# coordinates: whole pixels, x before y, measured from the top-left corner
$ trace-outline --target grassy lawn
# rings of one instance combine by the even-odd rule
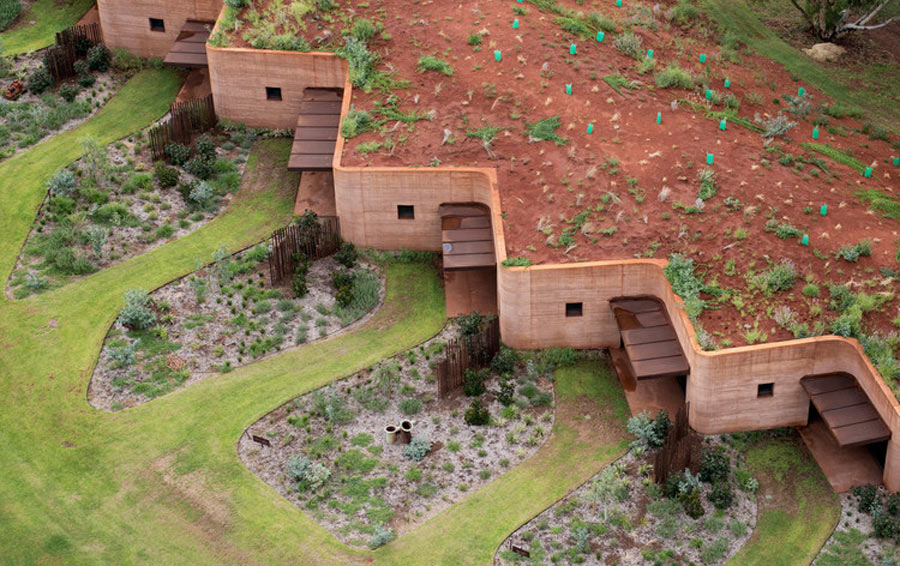
[[[46,47],[54,43],[56,33],[77,23],[96,1],[94,0],[36,0],[30,9],[19,16],[18,23],[15,29],[0,34],[4,55],[11,55],[30,52]],[[36,22],[32,26],[28,23],[32,21]]]
[[[822,472],[797,435],[766,439],[751,446],[747,451],[746,460],[749,469],[760,482],[758,494],[759,508],[756,528],[750,540],[728,564],[736,566],[754,565],[775,566],[790,566],[810,563],[830,536],[840,517],[840,503]]]
[[[137,131],[165,113],[180,88],[181,79],[178,73],[168,70],[146,70],[133,77],[94,117],[68,132],[55,136],[0,164],[0,232],[2,239],[0,246],[0,274],[5,280],[13,268],[21,245],[29,231],[35,214],[46,194],[45,181],[59,170],[81,156],[80,138],[93,137],[103,146]]]
[[[816,62],[778,37],[776,33],[764,25],[743,0],[702,0],[707,15],[725,29],[732,31],[746,44],[755,51],[782,64],[790,72],[808,84],[814,85],[836,102],[862,109],[864,113],[863,121],[873,121],[900,134],[900,100],[892,96],[892,92],[882,88],[874,89],[865,88],[865,81],[860,82],[860,77],[841,70],[828,68]],[[785,10],[794,8],[785,6]]]

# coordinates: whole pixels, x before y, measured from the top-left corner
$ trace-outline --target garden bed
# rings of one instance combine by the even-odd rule
[[[371,369],[294,399],[253,424],[238,442],[241,459],[257,475],[344,542],[356,546],[377,547],[415,527],[530,457],[548,438],[554,421],[550,357],[532,353],[519,358],[511,351],[503,351],[492,366],[496,369],[482,383],[486,390],[477,400],[487,414],[471,409],[476,402],[461,393],[448,399],[436,399],[437,386],[431,373],[447,341],[459,332],[451,324],[433,339]],[[412,422],[411,444],[391,444],[386,440],[385,426],[400,426],[404,420]],[[502,397],[501,382],[511,384],[511,398]],[[490,416],[490,425],[467,424],[481,418]],[[266,439],[271,445],[266,447],[251,439],[253,435]]]
[[[653,455],[640,449],[635,449],[514,532],[497,552],[496,561],[500,565],[557,563],[566,564],[725,564],[749,538],[755,526],[757,506],[754,494],[756,483],[744,468],[741,454],[718,437],[703,437],[704,454],[720,452],[720,457],[708,465],[705,456],[698,475],[686,479],[684,473],[671,477],[664,488],[653,482]],[[697,497],[689,504],[685,494],[695,491]],[[692,517],[685,512],[692,506],[694,516],[702,509],[700,516]]]
[[[230,257],[223,249],[213,254],[213,263],[186,277],[168,284],[148,295],[141,289],[126,292],[126,306],[107,334],[89,389],[89,400],[95,407],[112,410],[133,406],[216,374],[227,372],[275,353],[334,335],[363,318],[383,300],[383,282],[374,265],[345,260],[343,266],[332,256],[309,263],[302,296],[289,278],[282,285],[272,286],[267,263],[270,249],[261,244]],[[349,277],[349,297],[344,304],[338,302],[334,273],[346,273]]]
[[[841,508],[841,517],[837,527],[814,561],[815,566],[835,566],[877,564],[896,564],[900,559],[900,502],[900,496],[889,494],[884,488],[867,485],[853,488],[852,492],[840,494]]]
[[[81,61],[85,67],[81,75],[54,85],[48,75],[36,72],[43,67],[44,50],[28,54],[6,57],[0,56],[0,162],[51,136],[73,128],[99,111],[134,72],[144,64],[140,59],[122,56],[115,58],[110,54],[94,56],[90,65],[87,59]],[[3,92],[17,81],[21,81],[21,93],[14,101],[2,97]],[[129,67],[123,66],[127,58]]]
[[[176,165],[169,166],[162,162],[153,163],[143,135],[133,136],[101,148],[90,140],[82,140],[83,157],[55,174],[48,182],[48,195],[40,209],[7,286],[7,296],[21,298],[53,288],[140,254],[192,232],[207,223],[226,207],[239,187],[247,155],[255,137],[246,129],[220,130],[200,138],[196,151],[176,143],[173,150],[177,152]]]

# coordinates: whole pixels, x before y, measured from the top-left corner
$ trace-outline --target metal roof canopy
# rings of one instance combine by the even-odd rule
[[[611,300],[609,304],[616,320],[632,372],[636,380],[687,375],[690,369],[662,302],[654,297],[629,297]]]
[[[815,407],[837,442],[842,447],[859,446],[887,440],[891,437],[891,432],[881,419],[877,411],[851,374],[841,372],[803,377],[800,382]]]
[[[442,245],[444,269],[458,269],[496,266],[496,257],[494,251],[493,235],[488,209],[482,205],[470,204],[443,204],[438,208],[442,221]]]
[[[169,66],[190,67],[208,67],[206,48],[206,43],[209,37],[214,22],[205,22],[193,20],[187,20],[174,43],[165,58],[164,63]]]

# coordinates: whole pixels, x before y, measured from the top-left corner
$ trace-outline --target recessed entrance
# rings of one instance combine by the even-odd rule
[[[890,429],[884,424],[878,413],[852,375],[845,373],[835,373],[822,375],[806,376],[801,381],[801,385],[810,397],[808,424],[798,429],[810,451],[816,459],[835,491],[844,492],[854,486],[869,483],[877,485],[881,483],[887,443],[891,435]]]
[[[497,314],[496,275],[496,261],[489,209],[481,204],[444,204],[439,207],[442,225],[442,252],[447,316],[455,316],[475,311],[487,314]]]
[[[610,306],[620,331],[620,347],[609,350],[633,414],[644,412],[654,414],[661,409],[673,416],[684,405],[687,379],[690,369],[662,302],[654,297],[627,297],[610,300]]]

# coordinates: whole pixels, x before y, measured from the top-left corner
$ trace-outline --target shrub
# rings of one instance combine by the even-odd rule
[[[779,112],[776,117],[763,118],[757,113],[753,120],[763,128],[761,135],[767,141],[764,143],[769,144],[775,137],[786,137],[788,132],[797,125],[797,122],[792,122],[783,114]]]
[[[120,313],[118,319],[119,323],[128,328],[139,330],[147,329],[156,323],[156,316],[149,306],[151,300],[146,291],[142,288],[136,288],[125,292],[124,297],[126,303]]]
[[[702,452],[699,476],[702,481],[710,483],[716,483],[729,480],[731,462],[723,447],[719,446],[714,449],[704,449]]]
[[[660,410],[655,418],[651,419],[648,413],[641,413],[630,418],[627,422],[626,427],[629,433],[633,434],[636,438],[631,444],[633,448],[657,448],[662,446],[665,440],[670,424],[668,416],[665,411]]]
[[[526,131],[529,137],[529,141],[552,141],[558,146],[566,144],[567,140],[559,136],[556,131],[561,125],[558,115],[532,123],[526,121]]]
[[[871,255],[871,240],[863,240],[851,246],[847,245],[841,246],[836,253],[837,257],[841,258],[849,262],[857,262],[860,257]]]
[[[428,453],[431,449],[432,443],[426,436],[418,436],[413,438],[409,444],[403,447],[403,455],[405,459],[418,462],[422,460]]]
[[[350,82],[355,86],[367,92],[373,88],[380,74],[376,69],[379,59],[378,55],[368,50],[366,44],[352,37],[347,37],[345,41],[345,46],[334,53],[339,56],[345,58],[348,62],[348,71]]]
[[[699,198],[704,201],[708,200],[714,196],[717,192],[716,177],[714,170],[710,168],[705,168],[699,172],[698,176],[700,184],[700,188],[698,194]]]
[[[335,260],[347,269],[351,269],[355,267],[357,263],[359,255],[355,245],[349,242],[344,242],[339,250],[335,254]]]
[[[485,381],[487,377],[485,370],[474,370],[470,368],[465,370],[464,383],[464,392],[466,396],[475,397],[482,395],[486,390]]]
[[[29,91],[35,94],[40,94],[42,93],[53,85],[53,80],[49,72],[45,66],[41,65],[34,70],[29,77],[27,82]]]
[[[467,45],[475,47],[482,45],[482,36],[478,32],[472,31],[469,35],[467,39]]]
[[[479,334],[483,328],[484,322],[484,317],[477,311],[472,312],[472,313],[461,315],[456,319],[459,326],[461,336],[470,336]]]
[[[136,74],[142,69],[143,65],[141,58],[130,53],[127,49],[121,48],[115,50],[111,61],[111,65],[114,70],[118,72],[123,73],[126,77],[130,77]]]
[[[751,282],[754,286],[762,290],[767,296],[777,292],[790,290],[793,286],[798,275],[797,268],[791,260],[785,258],[780,262],[771,266],[768,270],[759,273],[752,277]]]
[[[402,400],[398,404],[398,409],[404,414],[408,415],[412,415],[417,414],[422,411],[423,407],[422,403],[419,399],[410,397]]]
[[[379,302],[381,289],[381,281],[378,275],[368,270],[362,270],[354,273],[352,289],[352,298],[346,306],[337,305],[335,313],[340,319],[342,324],[346,325],[357,320],[372,309]]]
[[[21,0],[0,0],[0,31],[4,30],[20,15],[22,7],[20,1]]]
[[[308,288],[306,280],[310,267],[310,263],[306,255],[301,252],[297,252],[293,258],[296,263],[295,271],[292,280],[292,289],[296,297],[300,298],[305,296],[308,292]]]
[[[311,50],[311,47],[309,43],[305,38],[289,34],[280,34],[270,39],[265,46],[269,49],[284,51],[307,52]]]
[[[208,206],[214,196],[214,190],[210,184],[204,181],[201,181],[196,183],[192,183],[190,191],[187,199],[192,208],[201,209]]]
[[[737,468],[735,471],[735,477],[738,487],[743,491],[751,493],[755,492],[759,486],[758,480],[755,479],[749,471],[743,468]]]
[[[184,170],[202,180],[208,180],[213,174],[215,164],[215,160],[203,155],[197,155],[187,161],[184,165]]]
[[[700,20],[701,14],[698,8],[692,4],[691,0],[679,0],[677,4],[671,9],[671,21],[677,25],[683,27],[689,27]]]
[[[78,85],[84,88],[88,88],[92,87],[95,83],[96,79],[93,75],[89,74],[79,74],[77,80]]]
[[[55,173],[47,182],[47,186],[51,196],[70,196],[74,191],[76,187],[76,179],[73,173],[65,168]]]
[[[369,548],[374,550],[391,542],[395,536],[393,529],[382,524],[376,524],[373,529],[373,535],[369,543]]]
[[[182,166],[189,160],[191,153],[191,148],[184,144],[179,142],[175,142],[166,145],[164,149],[166,154],[173,165]]]
[[[695,519],[703,515],[704,513],[700,496],[700,489],[693,489],[689,491],[682,492],[678,495],[678,499],[682,505],[685,512],[688,516]]]
[[[665,70],[659,71],[654,74],[654,80],[658,88],[679,88],[691,90],[695,87],[694,80],[688,72],[683,70],[676,64],[670,64]]]
[[[286,473],[289,478],[298,482],[298,491],[316,491],[328,480],[331,474],[330,470],[323,465],[317,462],[311,462],[306,456],[296,455],[288,459],[286,466]]]
[[[158,184],[162,188],[170,188],[176,186],[180,179],[180,172],[175,168],[166,166],[164,162],[160,161],[154,165],[154,176]]]
[[[500,351],[496,354],[491,362],[491,371],[498,374],[507,374],[512,373],[518,360],[518,353],[514,350],[505,347],[501,347]]]
[[[861,327],[862,311],[858,305],[853,305],[838,317],[833,320],[830,327],[831,332],[836,335],[844,337],[858,337],[861,333]]]
[[[353,274],[344,270],[340,270],[332,273],[332,281],[337,292],[335,296],[337,304],[341,307],[347,307],[353,300],[354,296],[353,292],[354,280],[355,278]]]
[[[878,492],[877,487],[871,484],[866,484],[859,486],[855,486],[851,488],[851,494],[856,498],[858,510],[862,513],[871,514],[879,509],[880,505],[880,500],[878,497]]]
[[[132,343],[108,348],[106,352],[112,360],[112,366],[116,368],[126,367],[132,365],[136,359],[136,353],[137,347],[141,341],[139,339]]]
[[[371,20],[365,19],[360,19],[355,22],[350,31],[350,35],[362,43],[368,43],[377,32],[376,27]]]
[[[884,539],[897,539],[900,535],[900,521],[889,515],[885,514],[877,514],[873,520],[873,534],[875,538]]]
[[[432,56],[423,56],[418,59],[417,72],[422,73],[429,70],[439,72],[448,76],[453,76],[453,69],[451,64],[447,62]]]
[[[510,406],[513,403],[515,395],[515,382],[506,375],[500,378],[500,388],[497,394],[498,401],[506,407]]]
[[[70,103],[74,101],[80,91],[79,87],[77,85],[70,83],[64,83],[58,90],[59,96],[65,101]]]
[[[484,426],[490,423],[490,411],[485,407],[483,405],[479,399],[475,399],[466,411],[464,415],[464,419],[467,424],[473,426]]]
[[[120,190],[124,194],[133,194],[141,190],[148,190],[152,189],[152,176],[147,173],[139,172],[131,174],[128,178],[122,185]]]
[[[209,136],[204,134],[197,139],[195,143],[196,150],[198,155],[213,162],[215,166],[216,151],[216,147],[214,142]]]
[[[734,493],[731,485],[726,479],[715,483],[706,498],[718,509],[727,509],[733,504],[734,498]]]
[[[634,33],[635,32],[628,31],[617,36],[614,45],[616,49],[625,55],[638,59],[643,55],[641,48],[642,42],[642,38]]]
[[[90,49],[87,54],[87,60],[88,66],[91,71],[102,72],[106,72],[109,68],[111,61],[111,55],[109,49],[104,44],[100,43]]]

